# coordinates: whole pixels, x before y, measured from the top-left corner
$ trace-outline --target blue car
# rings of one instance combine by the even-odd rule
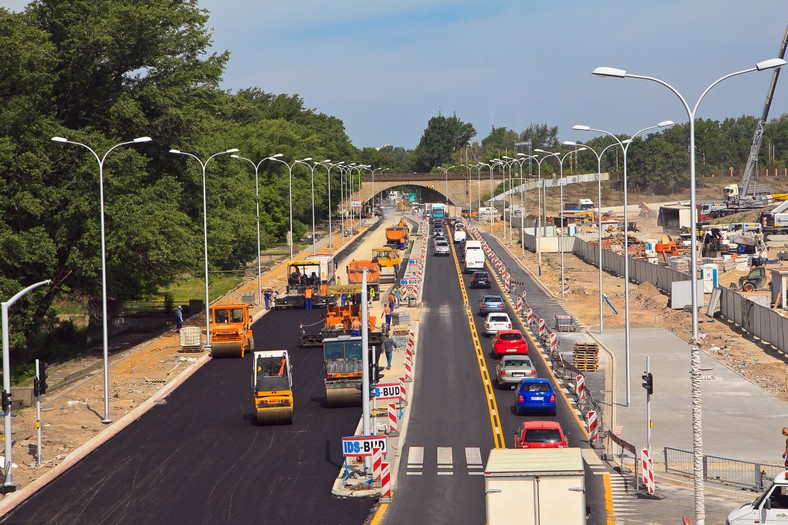
[[[547,412],[552,415],[556,415],[556,394],[549,380],[544,378],[525,378],[519,384],[515,393],[515,408],[518,415],[529,412]]]

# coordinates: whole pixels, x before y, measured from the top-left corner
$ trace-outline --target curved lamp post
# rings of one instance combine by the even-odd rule
[[[196,155],[175,149],[171,149],[169,153],[187,156],[196,160],[201,165],[202,171],[203,206],[204,260],[205,282],[205,304],[206,326],[206,347],[210,349],[211,345],[209,298],[209,282],[208,259],[207,219],[207,202],[206,179],[206,171],[207,163],[213,158],[219,155],[235,153],[239,151],[236,147],[225,151],[216,153],[208,157],[204,162]]]
[[[563,232],[564,228],[564,217],[563,210],[564,206],[563,199],[563,188],[564,184],[563,173],[563,161],[571,154],[586,149],[583,147],[566,153],[562,156],[558,153],[554,153],[539,149],[535,149],[534,152],[545,154],[546,158],[552,156],[559,160],[559,182],[560,192],[559,215],[560,219],[559,238],[560,266],[560,290],[562,300],[565,299],[564,254],[564,236]]]
[[[631,78],[651,81],[664,86],[678,97],[688,116],[690,136],[689,152],[690,156],[690,202],[693,234],[691,238],[691,264],[690,273],[692,294],[692,339],[690,343],[691,366],[692,414],[693,440],[693,459],[695,515],[697,525],[705,525],[705,506],[703,490],[701,389],[700,384],[700,354],[698,324],[697,269],[697,239],[695,234],[696,196],[695,141],[695,117],[700,103],[708,92],[719,83],[731,77],[747,73],[772,69],[784,66],[787,62],[780,58],[773,58],[758,63],[753,67],[727,74],[711,83],[702,93],[692,109],[681,93],[668,83],[654,77],[631,74],[621,69],[606,67],[597,67],[592,73],[598,76],[620,78]]]
[[[328,224],[329,236],[328,240],[329,250],[333,249],[332,238],[332,223],[331,192],[331,167],[335,166],[331,163],[331,159],[327,159],[321,162],[315,162],[315,165],[319,165],[325,167],[327,170],[327,188],[328,202],[327,206],[328,212]]]
[[[293,234],[293,212],[292,189],[292,169],[296,162],[290,163],[280,159],[284,154],[279,153],[266,158],[270,160],[284,164],[288,168],[289,180],[289,240],[288,242],[290,250],[290,260],[293,261],[293,247],[294,243]]]
[[[3,392],[3,397],[10,401],[11,397],[10,345],[9,328],[9,318],[8,320],[9,309],[16,301],[29,292],[39,287],[51,284],[51,280],[45,280],[27,287],[19,292],[7,301],[0,304],[0,314],[2,326]],[[13,481],[13,475],[12,444],[13,444],[11,423],[12,418],[10,413],[6,413],[4,418],[4,459],[5,463],[3,466],[5,476],[1,492],[2,494],[15,491],[16,485]]]
[[[629,282],[628,226],[628,173],[627,168],[628,148],[636,137],[647,131],[663,127],[673,126],[673,121],[667,120],[654,125],[644,128],[636,132],[628,139],[622,141],[611,132],[582,125],[574,125],[573,129],[579,131],[592,131],[605,134],[613,138],[623,151],[623,163],[624,167],[623,176],[624,227],[624,278],[625,306],[624,310],[625,324],[625,361],[626,383],[626,406],[630,407],[631,397],[631,347],[629,303],[630,305]]]
[[[602,199],[601,186],[601,159],[605,152],[612,147],[620,145],[615,142],[607,146],[598,153],[595,149],[588,145],[569,141],[566,141],[562,144],[574,147],[585,146],[585,148],[593,153],[597,159],[598,199],[597,203],[598,217],[598,267],[599,273],[598,277],[599,301],[599,333],[603,335],[603,278],[602,255],[603,251],[602,246],[602,224],[601,203]]]
[[[263,305],[264,303],[261,281],[261,252],[260,229],[259,191],[259,180],[258,176],[259,168],[268,158],[264,158],[257,163],[248,158],[232,154],[231,157],[249,162],[253,166],[255,173],[256,206],[257,238],[257,251],[258,255],[257,259],[258,265],[258,293],[259,305]]]
[[[315,204],[314,181],[314,164],[310,163],[312,160],[311,156],[303,159],[294,161],[293,165],[298,164],[303,164],[309,167],[311,172],[311,195],[312,217],[312,253],[315,254],[316,252],[316,236],[315,213]]]
[[[529,176],[531,169],[531,161],[537,158],[538,155],[527,155],[522,153],[518,153],[519,159],[516,160],[518,166],[520,178],[520,191],[521,221],[520,233],[521,255],[524,256],[525,250],[524,244],[525,232],[525,208],[526,210],[525,201],[525,183],[523,178],[522,169],[523,164],[528,160],[529,166]]]
[[[150,137],[145,136],[117,144],[108,149],[102,158],[91,148],[85,144],[68,140],[62,137],[53,137],[51,141],[67,144],[77,145],[86,149],[94,155],[99,165],[100,207],[100,230],[102,273],[102,319],[104,386],[104,417],[101,422],[105,424],[111,423],[109,413],[108,355],[108,332],[106,258],[105,225],[104,203],[103,172],[104,163],[109,153],[120,146],[150,142]]]

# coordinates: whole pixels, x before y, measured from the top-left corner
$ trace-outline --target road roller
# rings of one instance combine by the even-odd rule
[[[254,350],[254,341],[251,326],[251,317],[249,313],[250,305],[242,304],[225,304],[211,306],[211,353],[213,357],[244,357],[245,353]]]
[[[339,406],[360,406],[362,399],[361,395],[363,371],[362,350],[362,338],[358,336],[341,336],[334,338],[327,338],[323,340],[323,352],[325,377],[324,381],[326,406],[332,407]],[[379,353],[374,351],[380,346],[369,345],[369,364],[375,363],[375,366],[370,366],[371,373],[370,382],[377,382],[378,367],[375,361],[380,358]]]
[[[292,424],[293,413],[292,370],[287,350],[254,351],[252,383],[257,425]]]
[[[302,324],[300,328],[300,341],[302,347],[323,347],[323,339],[334,338],[344,335],[351,335],[353,320],[361,317],[362,306],[361,293],[361,286],[356,284],[349,285],[334,285],[327,288],[328,296],[333,299],[326,305],[326,311],[321,322],[306,326]],[[370,304],[368,314],[368,330],[369,344],[380,347],[382,339],[381,327],[377,326],[377,317],[371,314],[372,308]],[[312,327],[312,333],[307,333],[306,328],[317,326],[322,326],[316,333]]]

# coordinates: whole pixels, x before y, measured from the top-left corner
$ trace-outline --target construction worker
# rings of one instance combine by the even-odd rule
[[[361,321],[357,318],[353,318],[351,325],[351,335],[354,336],[360,336],[361,334]]]
[[[385,322],[387,329],[390,327],[391,323],[392,314],[392,310],[390,306],[390,303],[386,303],[384,306],[384,310]]]
[[[312,308],[312,299],[314,291],[312,287],[306,287],[304,291],[305,309],[307,310],[311,310]]]
[[[369,290],[369,301],[374,301],[376,296],[375,290],[374,287],[370,287]]]

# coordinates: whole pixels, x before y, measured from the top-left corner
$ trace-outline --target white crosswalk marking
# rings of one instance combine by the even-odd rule
[[[611,474],[610,479],[614,513],[615,517],[623,517],[630,516],[635,514],[636,499],[634,481],[630,478],[625,478],[619,475]]]
[[[422,475],[424,452],[424,447],[408,447],[407,466],[407,475]]]
[[[406,475],[415,476],[419,476],[424,475],[424,470],[426,465],[428,475],[432,473],[429,458],[432,456],[427,452],[428,460],[425,466],[425,447],[412,446],[407,449],[407,464]],[[454,473],[454,456],[452,447],[436,447],[436,470],[435,474],[439,476],[452,476]],[[484,475],[484,467],[482,453],[480,447],[464,447],[463,451],[466,464],[467,475],[474,476],[480,476]]]

